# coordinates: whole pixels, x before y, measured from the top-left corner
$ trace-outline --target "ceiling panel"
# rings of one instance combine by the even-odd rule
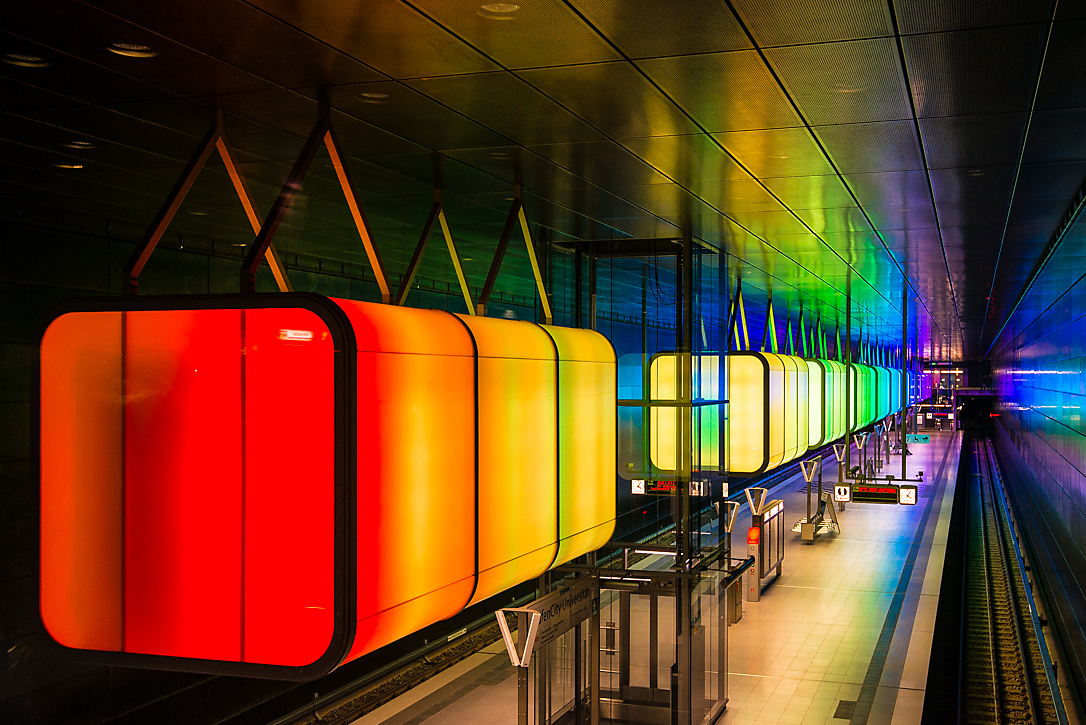
[[[628,62],[615,62],[520,71],[518,76],[614,139],[696,133],[699,129],[684,113]]]
[[[674,3],[668,6],[665,13],[657,0],[578,0],[572,4],[581,13],[629,58],[642,58],[724,51],[748,48],[752,45],[733,15],[721,4]],[[652,27],[652,32],[645,32],[645,27]]]
[[[902,39],[905,56],[918,115],[924,117],[999,113],[1029,110],[1045,36],[1045,25],[1031,25],[909,36]]]
[[[1011,210],[1009,223],[1015,225],[1049,225],[1051,232],[1055,233],[1061,220],[1068,211],[1068,205],[1065,199],[1035,199],[1025,203],[1016,203]]]
[[[513,69],[595,62],[618,59],[620,55],[560,0],[538,0],[520,5],[509,3],[480,4],[479,0],[414,0],[415,7],[489,58],[507,68]]]
[[[408,81],[411,87],[491,129],[522,145],[531,145],[600,139],[605,136],[568,110],[536,90],[512,73],[503,72],[460,76],[426,78]]]
[[[773,48],[766,51],[766,55],[808,122],[813,125],[822,125],[905,119],[912,118],[907,90],[900,70],[896,42],[891,38]]]
[[[1046,110],[1034,112],[1026,145],[1024,163],[1031,164],[1050,162],[1073,161],[1086,160],[1086,134],[1080,133],[1086,122],[1086,107],[1072,109]]]
[[[1070,200],[1086,179],[1086,161],[1024,164],[1021,169],[1015,196],[1017,200],[1044,199],[1055,199]]]
[[[1005,218],[1007,206],[1006,201],[991,200],[987,201],[946,202],[938,204],[939,222],[945,228],[976,226],[986,226]]]
[[[338,0],[311,0],[301,3],[290,0],[252,0],[252,4],[324,43],[394,78],[410,78],[497,70],[499,66],[466,43],[410,6],[397,0],[371,0],[346,6]]]
[[[924,166],[912,121],[888,121],[884,122],[821,126],[814,129],[842,174],[852,174],[923,169]]]
[[[315,78],[321,83],[363,82],[384,78],[382,74],[346,54],[295,30],[280,20],[248,4],[234,0],[188,0],[182,3],[133,0],[92,0],[89,4],[206,54],[285,87],[312,85]]]
[[[1042,109],[1076,107],[1086,106],[1086,78],[1081,70],[1086,64],[1086,45],[1081,40],[1086,33],[1086,19],[1054,23],[1045,61],[1045,66],[1038,92],[1037,107]],[[1066,7],[1067,3],[1061,3],[1060,8]],[[1082,3],[1082,7],[1086,9],[1086,3]]]
[[[51,67],[61,71],[56,76],[72,83],[59,54],[71,56],[119,76],[138,77],[142,82],[162,89],[162,96],[167,92],[187,96],[213,97],[217,95],[278,89],[275,84],[261,77],[100,10],[72,0],[59,0],[42,5],[40,13],[13,14],[17,7],[10,4],[0,5],[0,28],[19,27],[18,37],[56,50],[47,54],[54,63]],[[108,46],[114,43],[136,44],[147,47],[158,54],[152,57],[129,57],[108,51]],[[115,75],[106,76],[99,72],[102,82],[81,90],[84,94],[117,92],[108,88]]]
[[[573,174],[598,184],[609,187],[635,185],[670,183],[669,179],[625,148],[610,140],[531,146],[530,150],[568,170]]]
[[[895,4],[902,34],[926,33],[994,26],[1002,26],[1029,23],[1046,22],[1050,16],[1050,2],[1020,2],[1016,0],[993,0],[989,2],[966,2],[948,3],[941,0],[896,0]]]
[[[868,206],[864,209],[878,231],[883,232],[887,230],[902,229],[933,229],[937,226],[931,204],[916,206]]]
[[[921,170],[892,172],[845,174],[844,178],[863,206],[914,206],[930,202],[927,175]]]
[[[692,190],[708,203],[726,214],[735,211],[781,211],[786,207],[772,195],[759,180],[751,178],[739,178],[717,181],[699,182],[693,185]]]
[[[28,111],[46,108],[69,107],[83,102],[106,105],[121,102],[154,101],[177,98],[179,94],[142,80],[119,75],[110,69],[54,50],[46,45],[29,42],[0,29],[0,44],[6,51],[28,55],[43,59],[50,64],[46,67],[22,67],[4,63],[0,65],[0,78],[4,79],[4,111]]]
[[[892,34],[892,24],[887,5],[879,0],[842,0],[830,3],[813,0],[736,0],[735,6],[760,46],[790,45],[886,36]]]
[[[749,174],[740,167],[721,147],[713,138],[705,134],[625,139],[620,144],[684,187],[696,189],[697,182],[749,178]]]
[[[1014,182],[1015,166],[994,166],[990,167],[956,168],[932,169],[930,175],[933,191],[937,203],[944,203],[978,201],[1009,201],[1012,186]]]
[[[346,114],[377,127],[392,132],[405,139],[432,150],[444,150],[509,145],[509,139],[418,92],[403,83],[394,81],[382,81],[372,83],[339,85],[331,89],[329,95],[333,107]],[[318,90],[314,88],[305,90],[306,95],[316,98]]]
[[[929,167],[933,169],[955,167],[980,167],[1018,164],[1027,118],[1027,113],[973,115],[921,119],[919,122]]]
[[[757,177],[795,176],[822,176],[832,174],[833,170],[807,130],[803,128],[786,128],[713,134],[733,156]]]
[[[640,61],[636,64],[706,131],[716,132],[801,126],[801,122],[778,85],[755,51],[732,52],[662,58]]]
[[[766,178],[764,183],[787,207],[794,209],[817,209],[855,206],[855,201],[839,177],[835,175],[821,176],[783,177]]]

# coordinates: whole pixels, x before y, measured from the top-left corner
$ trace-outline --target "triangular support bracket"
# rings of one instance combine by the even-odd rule
[[[502,608],[495,612],[500,631],[513,667],[529,667],[541,616],[539,612],[529,608]],[[513,640],[506,617],[506,613],[514,613],[518,615],[519,627],[528,627],[523,650],[518,652],[518,646]]]
[[[817,457],[800,462],[801,470],[806,483],[811,483],[816,475],[821,464],[821,457]]]
[[[237,168],[232,150],[225,136],[222,109],[215,108],[211,125],[196,152],[191,158],[141,241],[127,262],[123,274],[123,291],[125,295],[135,295],[138,291],[138,279],[146,264],[213,152],[217,151],[224,165],[255,234],[259,232],[261,225],[252,198]],[[288,292],[292,290],[285,268],[273,246],[269,243],[263,253],[281,291]]]
[[[514,198],[502,232],[482,290],[476,305],[476,310],[479,315],[485,316],[486,308],[495,286],[500,268],[505,256],[514,227],[519,223],[543,311],[545,324],[553,325],[553,313],[540,268],[523,205],[521,186],[517,184],[514,191]]]
[[[476,308],[472,301],[470,291],[459,255],[442,206],[440,190],[436,190],[434,202],[398,291],[393,304],[403,306],[410,291],[421,264],[422,258],[435,224],[440,226],[458,281],[469,315],[476,315]]]
[[[762,512],[762,508],[767,499],[768,489],[759,487],[749,487],[744,490],[752,515],[760,515]]]
[[[733,530],[737,519],[738,511],[741,503],[733,501],[723,501],[724,510],[721,514],[721,520],[725,533],[731,534]]]
[[[324,145],[327,151],[376,280],[384,303],[392,303],[392,295],[384,268],[373,242],[368,223],[357,195],[333,128],[327,97],[323,96],[319,102],[318,119],[314,127],[261,228],[247,253],[241,269],[240,288],[242,293],[255,292],[257,272],[264,256],[295,198],[320,146]]]

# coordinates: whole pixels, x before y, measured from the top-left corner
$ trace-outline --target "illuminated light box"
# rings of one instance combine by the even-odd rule
[[[876,419],[882,419],[889,415],[891,408],[891,398],[890,385],[891,377],[889,369],[882,367],[874,367],[877,379],[877,410]]]
[[[602,335],[553,326],[542,326],[554,341],[558,351],[558,434],[558,504],[559,548],[554,565],[561,564],[604,545],[613,535],[616,516],[616,500],[613,486],[606,483],[616,480],[615,456],[605,454],[616,449],[615,407],[616,403],[616,361],[614,349]],[[603,482],[589,487],[585,482]]]
[[[849,407],[849,430],[854,431],[864,428],[874,420],[874,389],[872,383],[871,368],[865,365],[854,363],[850,366],[849,374],[851,385]]]
[[[741,352],[728,355],[729,443],[728,449],[729,471],[737,473],[755,474],[774,468],[785,462],[786,394],[785,366],[780,356],[769,353]]]
[[[827,387],[826,400],[826,425],[829,431],[823,444],[837,440],[846,435],[846,416],[845,395],[846,391],[845,374],[846,366],[838,361],[823,361],[827,367],[827,380],[832,386],[832,391]]]
[[[808,362],[798,357],[771,353],[735,352],[727,356],[727,382],[731,425],[728,432],[729,471],[740,473],[760,473],[803,455],[810,446],[811,392]],[[677,423],[680,409],[672,403],[678,399],[678,362],[681,358],[673,352],[654,355],[649,366],[650,399],[655,401],[649,412],[649,446],[651,463],[660,473],[674,473],[678,466]],[[707,354],[694,356],[692,389],[694,393],[693,469],[701,470],[718,465],[721,433],[719,429],[719,405],[698,406],[698,401],[718,399],[720,356]],[[637,431],[627,431],[624,438],[635,440]]]
[[[808,447],[813,448],[819,447],[825,443],[828,430],[826,423],[826,408],[827,389],[832,387],[832,377],[827,376],[824,361],[814,360],[805,360],[808,370]],[[832,388],[829,393],[832,397]]]
[[[786,392],[785,435],[785,461],[793,460],[808,450],[809,397],[809,375],[806,363],[802,358],[786,355],[778,355],[784,364]]]
[[[599,548],[614,526],[615,353],[599,334],[509,321],[460,320],[452,314],[292,294],[83,301],[59,311],[43,335],[40,350],[40,613],[47,631],[77,659],[110,664],[305,680],[455,613],[487,590],[533,577],[553,564]],[[483,545],[501,531],[516,534],[500,546]],[[496,496],[499,469],[506,487]]]
[[[356,494],[357,532],[356,632],[348,658],[354,658],[458,612],[468,603],[476,586],[476,453],[475,346],[471,334],[455,316],[446,313],[334,299],[355,332],[357,357]]]
[[[720,356],[713,354],[693,355],[691,388],[695,405],[692,417],[692,437],[694,441],[691,465],[695,471],[719,470],[721,438],[719,405],[696,405],[702,401],[720,401]],[[657,405],[650,407],[648,428],[650,461],[657,472],[672,474],[680,467],[676,458],[679,408],[673,405]],[[671,402],[679,399],[678,379],[681,356],[674,353],[658,353],[650,359],[648,371],[650,400]]]

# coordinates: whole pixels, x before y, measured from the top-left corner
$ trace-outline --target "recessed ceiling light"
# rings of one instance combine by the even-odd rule
[[[386,102],[388,98],[388,94],[379,92],[364,92],[359,94],[359,98],[364,102],[372,104],[381,104]]]
[[[125,43],[114,43],[106,47],[109,51],[122,56],[138,58],[150,58],[158,55],[157,51],[152,50],[149,46],[139,44]]]
[[[194,210],[189,212],[190,215],[197,216],[208,216],[210,212],[199,210]]]
[[[4,62],[16,66],[36,68],[46,67],[50,66],[50,62],[40,57],[26,54],[14,53],[6,53],[3,58]]]
[[[57,168],[64,169],[81,169],[85,167],[81,164],[59,163],[54,163],[53,166]]]
[[[68,148],[80,150],[88,150],[97,148],[97,144],[91,142],[79,140],[73,140],[65,143],[63,145]]]
[[[496,20],[511,20],[514,18],[513,13],[519,10],[519,6],[511,3],[489,3],[482,5],[478,11],[478,14],[485,18]]]
[[[502,159],[507,159],[513,157],[513,153],[506,151],[495,151],[490,154],[493,158]]]

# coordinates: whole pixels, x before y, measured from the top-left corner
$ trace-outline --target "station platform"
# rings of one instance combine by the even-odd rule
[[[788,530],[781,576],[766,578],[759,602],[744,602],[743,617],[728,632],[728,705],[717,723],[850,723],[878,725],[907,725],[920,723],[946,542],[961,447],[961,433],[932,432],[929,444],[912,445],[907,467],[909,479],[924,470],[917,506],[850,504],[839,515],[841,533],[822,535],[809,544]],[[503,644],[499,641],[354,722],[360,725],[514,725],[517,721],[517,678]],[[806,514],[806,484],[799,473],[770,489],[768,499],[783,499],[788,528]],[[733,532],[735,555],[740,555],[751,515],[744,504]],[[824,464],[823,485],[831,490],[838,473],[832,457]],[[881,473],[900,473],[900,457],[895,455]]]

